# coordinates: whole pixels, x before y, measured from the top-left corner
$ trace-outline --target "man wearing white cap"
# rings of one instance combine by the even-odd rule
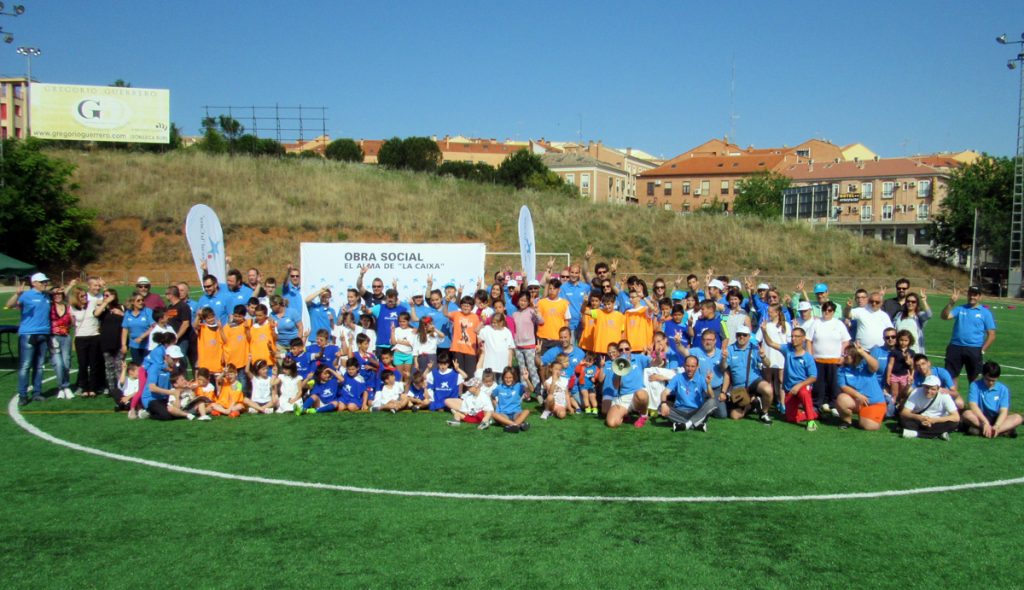
[[[21,315],[18,331],[19,341],[19,358],[18,385],[19,405],[23,406],[32,401],[44,401],[42,394],[42,376],[50,333],[50,315],[51,301],[46,291],[49,285],[49,279],[45,274],[37,272],[30,277],[31,288],[23,284],[19,285],[17,291],[6,301],[6,308],[18,307]],[[30,400],[27,389],[31,380],[35,394]]]
[[[797,314],[793,321],[794,327],[803,327],[806,331],[814,321],[816,321],[812,314],[812,307],[809,301],[801,301],[796,305]]]
[[[170,396],[180,396],[181,389],[172,387],[172,376],[180,359],[184,358],[184,354],[178,346],[172,345],[167,347],[164,356],[164,365],[152,374],[147,375],[147,380],[142,393],[142,405],[147,411],[151,419],[159,420],[192,419],[192,415],[180,409],[172,400]]]
[[[139,276],[135,284],[136,289],[144,298],[143,304],[147,308],[154,311],[158,309],[164,310],[166,306],[162,298],[158,295],[152,292],[152,287],[150,279],[145,276]]]
[[[724,376],[723,391],[728,392],[730,404],[730,417],[735,420],[742,419],[752,410],[764,424],[772,425],[772,418],[767,414],[773,400],[773,392],[771,384],[762,378],[762,355],[759,347],[751,343],[751,330],[747,325],[741,325],[736,329],[735,342],[728,345],[723,351],[723,361],[727,370]]]
[[[725,303],[722,295],[726,288],[724,283],[718,279],[714,279],[708,282],[706,299],[715,303],[717,311],[723,311],[725,308]]]
[[[950,395],[940,390],[941,382],[937,375],[928,375],[920,386],[908,398],[900,415],[904,438],[936,438],[949,439],[949,433],[957,429],[960,422],[960,416],[955,403]]]

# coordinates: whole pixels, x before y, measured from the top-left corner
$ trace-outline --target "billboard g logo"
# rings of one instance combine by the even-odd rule
[[[78,123],[84,126],[97,129],[109,129],[121,127],[128,123],[130,118],[130,111],[125,103],[115,98],[107,97],[102,98],[96,97],[85,97],[74,105],[73,116]]]

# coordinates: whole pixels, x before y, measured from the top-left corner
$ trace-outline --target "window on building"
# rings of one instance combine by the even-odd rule
[[[808,149],[801,149],[796,151],[796,155],[799,157],[804,158],[809,158],[810,156],[810,150]]]
[[[0,120],[2,120],[6,121],[6,120],[8,116],[7,104],[5,103],[0,103]]]
[[[585,193],[589,192],[590,186],[590,174],[586,173],[581,173],[580,178],[580,185],[581,191]]]
[[[728,195],[729,193],[730,186],[730,182],[727,180],[722,180],[721,183],[721,194],[724,195]]]
[[[21,117],[22,115],[22,109],[21,105],[15,105],[14,108],[15,117]]]
[[[882,211],[882,220],[893,220],[893,205],[888,203],[883,206]]]
[[[895,186],[895,182],[883,182],[881,199],[892,199],[894,195]]]
[[[893,241],[893,237],[894,233],[892,228],[882,228],[880,239],[883,241],[889,242]]]
[[[710,191],[710,181],[708,180],[702,180],[701,183],[701,191],[704,196],[705,196],[709,195]]]
[[[926,198],[931,196],[931,180],[922,180],[917,183],[918,194],[918,198]]]
[[[682,194],[685,195],[689,195],[691,191],[690,184],[691,183],[687,181],[682,183]]]
[[[858,192],[857,191],[857,185],[854,183],[849,183],[848,185],[847,192],[852,193]]]
[[[861,183],[861,190],[862,198],[868,200],[873,199],[873,183]]]
[[[840,184],[836,183],[831,185],[831,194],[832,198],[838,198],[840,193]]]
[[[917,220],[925,220],[929,218],[929,206],[926,202],[921,204],[918,204],[916,208],[917,212]]]
[[[654,194],[655,183],[653,182],[648,182],[647,185],[647,196],[653,196]]]
[[[900,245],[907,245],[908,241],[908,228],[896,228],[895,235],[895,242]]]
[[[861,221],[870,221],[872,218],[872,205],[865,205],[861,207],[860,218]]]
[[[575,185],[575,174],[571,173],[567,173],[569,174],[566,174],[565,179],[566,183],[570,185]]]
[[[929,232],[927,227],[920,228],[916,228],[914,231],[914,245],[925,245],[930,243],[930,237]]]
[[[672,194],[672,183],[670,182],[665,182],[663,186],[664,190],[664,196],[671,196]]]

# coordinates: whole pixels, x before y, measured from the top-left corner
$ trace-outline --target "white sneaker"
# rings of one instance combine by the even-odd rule
[[[65,399],[65,394],[64,390],[58,390],[58,393],[56,394],[55,399],[61,400]]]
[[[548,410],[544,410],[541,415],[540,418],[542,420],[546,420],[551,416],[552,412]]]
[[[195,419],[196,418],[195,415],[191,414],[192,413],[187,413],[186,416],[187,420],[191,421]]]
[[[137,413],[138,420],[139,419],[148,419],[149,415],[148,411],[144,409],[140,409]]]
[[[271,414],[272,414],[274,410],[273,409],[268,407],[263,410],[262,413],[266,415]]]
[[[247,413],[251,414],[255,414],[259,412],[255,409],[253,408],[248,408]]]
[[[72,389],[70,388],[65,388],[64,390],[65,396],[64,400],[65,399],[74,399],[75,395]]]
[[[213,419],[208,415],[204,415],[197,418],[200,421],[209,421]]]
[[[904,429],[902,435],[903,438],[917,438],[918,436],[918,431],[909,429]]]

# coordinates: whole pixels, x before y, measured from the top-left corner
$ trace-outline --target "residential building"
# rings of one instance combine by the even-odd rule
[[[878,157],[878,155],[861,143],[854,143],[842,147],[842,159],[850,161],[857,160],[872,160]]]
[[[731,212],[733,202],[737,193],[737,183],[757,172],[771,171],[778,172],[800,161],[794,153],[784,153],[780,150],[757,150],[764,153],[744,153],[740,155],[697,155],[674,158],[657,168],[643,172],[638,177],[639,204],[684,213],[708,207],[718,208],[725,212]]]
[[[594,203],[607,203],[624,204],[632,202],[627,199],[627,188],[628,173],[616,166],[582,153],[549,153],[540,156],[543,163],[552,171],[557,174],[568,184],[575,186],[582,197]]]
[[[825,212],[830,208],[816,207],[809,209],[806,205],[812,197],[805,187],[815,187],[816,196],[827,195],[830,201],[831,217],[828,222],[859,232],[866,236],[909,246],[922,253],[930,249],[929,226],[938,207],[947,194],[949,172],[910,158],[877,159],[839,162],[803,162],[782,168],[780,172],[792,179],[792,187],[784,193],[784,212],[790,219],[796,215],[792,202],[799,200],[801,207],[800,218],[820,223],[827,221],[823,216],[810,216],[807,211]]]
[[[0,138],[4,139],[11,138],[20,138],[27,137],[28,121],[27,80],[23,77],[18,78],[0,78]]]
[[[321,135],[311,140],[299,140],[293,143],[283,143],[286,153],[292,153],[313,152],[323,156],[327,147],[331,141],[329,136],[325,135]]]
[[[626,173],[625,199],[627,203],[638,204],[637,187],[637,178],[641,173],[656,168],[656,164],[634,155],[632,148],[621,150],[604,146],[602,142],[597,142],[589,142],[585,147],[577,144],[565,144],[562,150],[571,153],[583,153],[593,158],[622,170]]]

